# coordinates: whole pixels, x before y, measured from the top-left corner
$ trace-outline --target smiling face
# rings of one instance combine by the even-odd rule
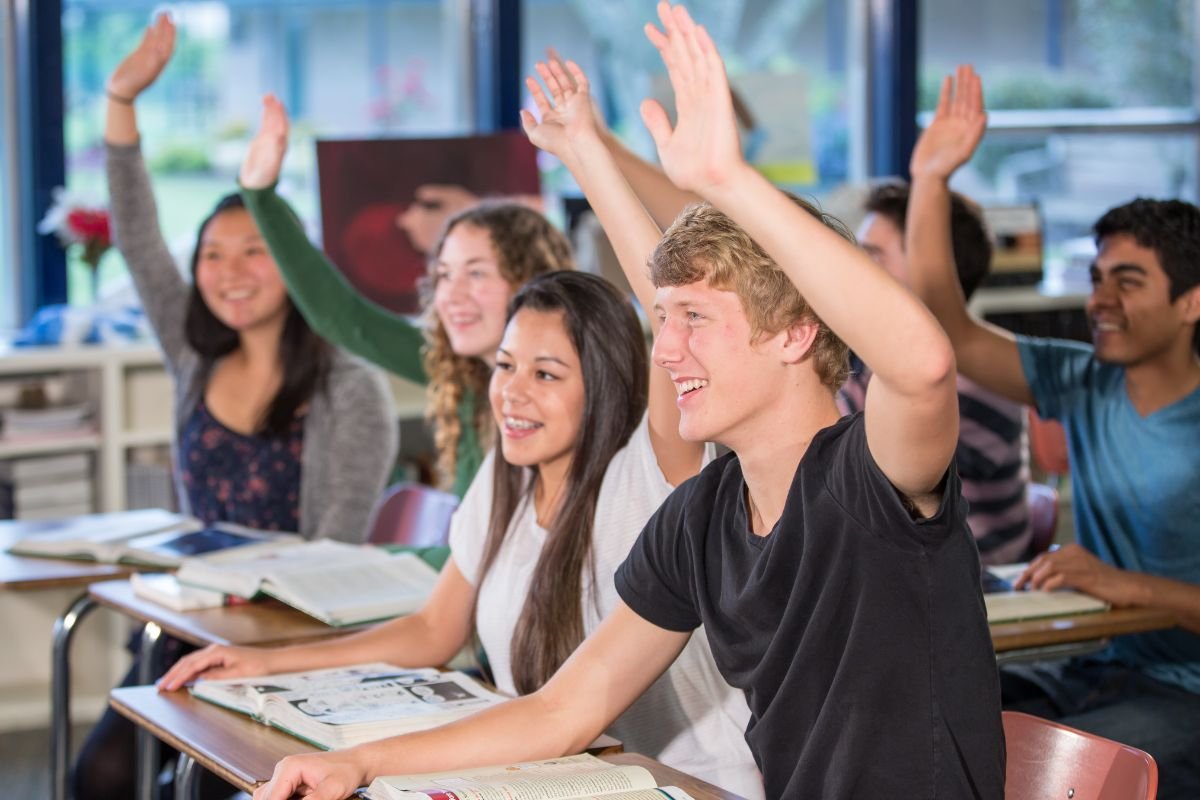
[[[532,467],[561,476],[566,474],[579,433],[585,402],[584,376],[580,359],[566,328],[562,311],[547,312],[522,307],[506,326],[498,351],[489,389],[489,398],[497,428],[501,435],[501,446],[504,459],[514,465]]]
[[[219,213],[211,219],[202,232],[198,246],[194,279],[200,296],[216,318],[237,332],[243,333],[261,326],[283,324],[289,309],[287,290],[276,264],[250,214],[242,208],[232,208]]]
[[[680,411],[679,434],[687,441],[715,441],[737,450],[741,442],[753,441],[767,420],[778,420],[770,411],[786,392],[782,391],[795,374],[788,374],[789,355],[783,348],[788,332],[760,335],[757,340],[737,294],[712,288],[704,280],[680,286],[666,286],[657,288],[655,310],[662,323],[651,354],[656,366],[667,370],[678,391],[677,405]],[[804,369],[810,381],[820,383],[810,366]],[[796,351],[807,351],[807,344]]]
[[[1187,295],[1170,302],[1169,281],[1154,250],[1140,245],[1129,234],[1114,234],[1101,240],[1097,257],[1091,269],[1092,289],[1087,308],[1097,358],[1105,362],[1128,366],[1137,366],[1154,360],[1181,347],[1190,348],[1194,332],[1186,310]]]
[[[447,234],[434,266],[435,287],[433,300],[437,315],[455,353],[462,356],[479,357],[491,362],[504,332],[507,306],[514,289],[501,274],[498,254],[487,231],[475,225],[460,223]]]

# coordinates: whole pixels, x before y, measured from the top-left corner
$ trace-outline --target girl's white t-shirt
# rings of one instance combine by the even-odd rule
[[[610,727],[608,733],[622,742],[627,751],[644,754],[682,771],[753,800],[763,797],[761,778],[744,737],[750,713],[744,694],[728,685],[717,670],[703,629],[697,631],[671,667]],[[476,625],[499,691],[515,696],[511,664],[511,641],[547,531],[538,524],[531,502],[522,503],[514,516],[504,544],[481,588],[477,582],[488,531],[496,451],[489,452],[451,522],[450,547],[457,567],[478,592]],[[583,582],[585,636],[594,631],[619,600],[612,577],[649,519],[673,489],[661,472],[650,439],[645,416],[625,447],[614,455],[602,481],[593,529],[596,584],[594,596],[590,572],[585,566]],[[713,457],[711,445],[705,453],[705,463]]]

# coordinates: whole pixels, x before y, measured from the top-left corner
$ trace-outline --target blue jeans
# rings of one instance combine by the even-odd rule
[[[1022,711],[1139,748],[1154,757],[1159,769],[1159,800],[1195,800],[1200,797],[1200,696],[1178,687],[1155,680],[1130,667],[1088,658],[1005,666],[1001,668],[1002,703],[1005,710]]]

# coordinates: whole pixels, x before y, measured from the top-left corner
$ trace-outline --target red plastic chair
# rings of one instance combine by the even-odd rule
[[[450,520],[459,502],[455,495],[422,484],[412,483],[400,483],[389,488],[373,510],[371,520],[368,526],[369,533],[368,542],[372,544],[397,544],[418,547],[441,546],[447,543]]]
[[[1036,555],[1047,551],[1054,539],[1057,526],[1058,508],[1058,491],[1052,487],[1043,484],[1032,483],[1028,484],[1028,496],[1031,520],[1033,554]]]
[[[1157,794],[1158,772],[1156,763],[1150,755],[1138,749],[1054,722],[1019,712],[1005,711],[1002,715],[1007,747],[1005,800],[1154,800]]]

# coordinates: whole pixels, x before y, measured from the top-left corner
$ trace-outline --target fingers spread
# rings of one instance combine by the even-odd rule
[[[670,122],[666,112],[656,100],[646,99],[640,104],[640,111],[644,124],[654,140],[657,147],[662,148],[670,138],[672,131]]]

